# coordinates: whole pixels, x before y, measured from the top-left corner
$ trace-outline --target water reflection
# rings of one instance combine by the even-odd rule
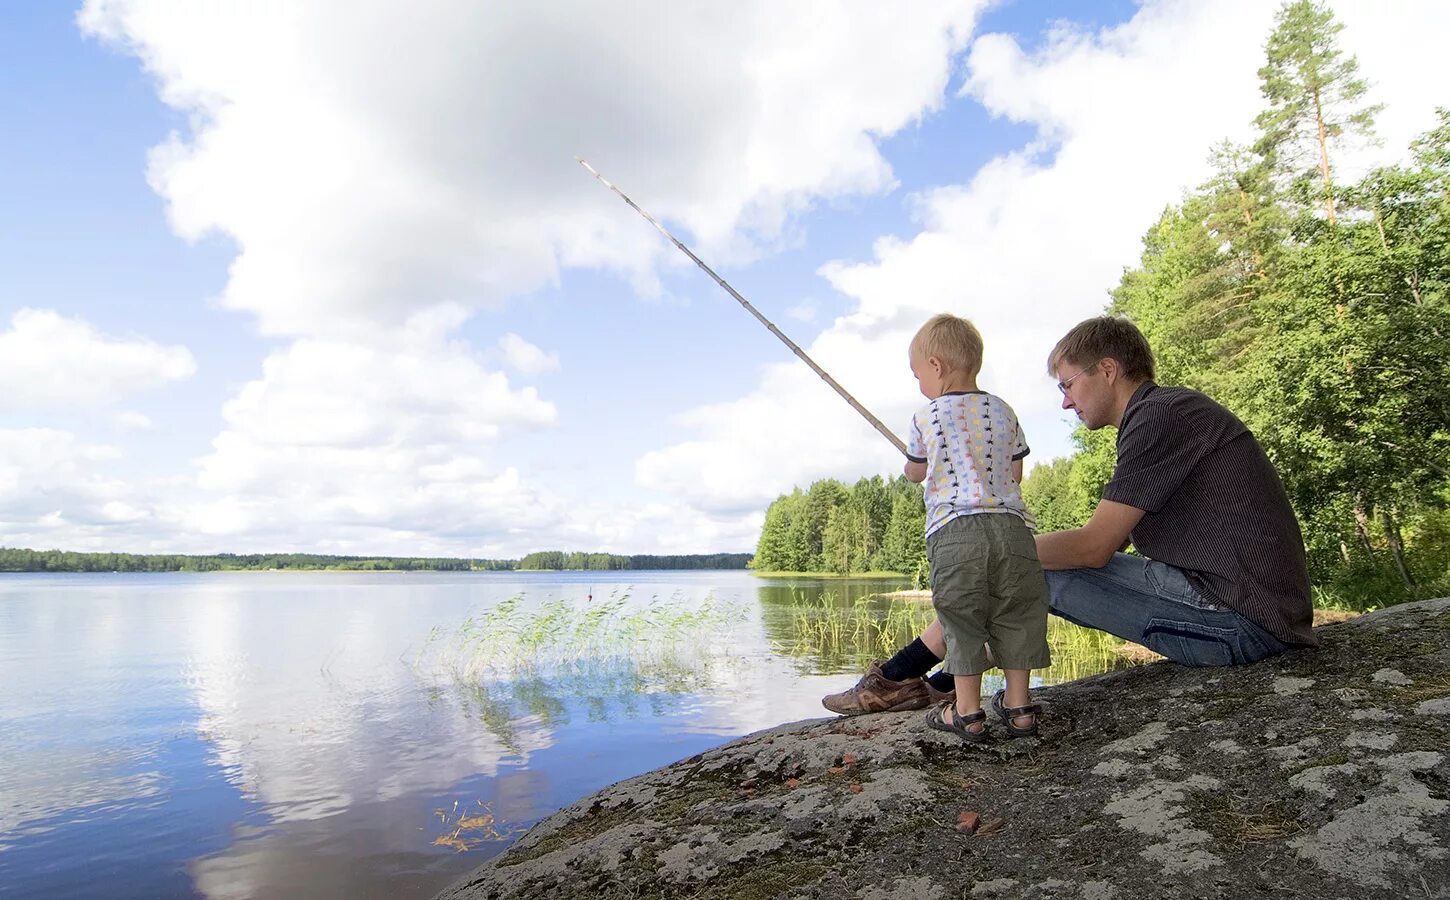
[[[760,590],[765,627],[776,651],[795,660],[800,672],[812,674],[859,673],[873,660],[887,658],[920,634],[935,618],[929,595],[907,596],[890,592],[872,593],[872,585],[848,585],[839,590],[797,586],[776,586]],[[1125,643],[1121,639],[1050,616],[1048,620],[1048,640],[1052,653],[1052,667],[1034,672],[1034,684],[1055,684],[1134,665],[1137,658],[1120,652]],[[1000,672],[991,672],[987,686],[994,691]]]
[[[426,897],[489,857],[538,819],[591,791],[761,728],[823,714],[818,698],[851,683],[869,659],[895,648],[931,618],[929,604],[872,598],[900,582],[762,581],[746,573],[270,574],[0,577],[0,884],[13,897],[106,895],[111,897]]]

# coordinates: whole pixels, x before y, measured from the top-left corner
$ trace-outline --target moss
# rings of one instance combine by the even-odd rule
[[[1205,718],[1216,719],[1229,719],[1234,717],[1239,713],[1259,703],[1265,696],[1261,693],[1248,693],[1242,694],[1219,695],[1211,699],[1205,714]]]
[[[1285,838],[1304,830],[1305,824],[1286,804],[1277,800],[1262,802],[1241,799],[1222,792],[1196,791],[1189,794],[1185,804],[1187,815],[1194,826],[1208,833],[1217,845],[1236,851],[1244,850],[1245,846],[1280,842]]]
[[[764,860],[754,860],[713,878],[691,897],[695,900],[764,900],[777,897],[814,883],[826,872],[826,866],[816,861],[802,860],[796,855],[781,854]]]
[[[1406,705],[1450,695],[1450,670],[1442,670],[1432,675],[1413,677],[1413,684],[1388,691],[1391,700]]]
[[[1286,771],[1284,777],[1289,777],[1309,769],[1342,765],[1350,762],[1351,758],[1348,753],[1342,751],[1329,754],[1301,764]]]

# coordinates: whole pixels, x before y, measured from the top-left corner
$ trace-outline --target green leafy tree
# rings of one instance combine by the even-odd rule
[[[1347,135],[1371,136],[1374,117],[1382,107],[1362,104],[1369,85],[1358,76],[1358,62],[1338,49],[1336,38],[1343,27],[1325,5],[1307,0],[1297,0],[1281,7],[1266,47],[1267,62],[1259,71],[1261,90],[1269,105],[1255,121],[1261,133],[1256,149],[1275,169],[1287,172],[1302,196],[1317,199],[1331,225],[1336,222],[1336,202],[1330,144]]]

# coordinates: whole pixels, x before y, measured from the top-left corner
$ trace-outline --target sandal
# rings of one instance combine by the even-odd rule
[[[1038,733],[1038,718],[1041,711],[1041,706],[1038,702],[1018,707],[1003,707],[1005,690],[998,690],[991,699],[991,707],[994,713],[1001,719],[1009,736],[1014,738],[1021,737],[1035,737]],[[1016,717],[1031,715],[1033,719],[1032,724],[1028,726],[1016,726],[1013,721]]]
[[[925,718],[927,726],[936,730],[954,734],[964,741],[971,743],[986,743],[991,739],[986,726],[987,715],[985,710],[980,709],[970,714],[962,714],[956,711],[954,701],[946,701],[929,710]],[[983,726],[979,732],[971,730],[969,726],[982,722]],[[952,709],[952,722],[947,722],[945,718],[946,710]]]

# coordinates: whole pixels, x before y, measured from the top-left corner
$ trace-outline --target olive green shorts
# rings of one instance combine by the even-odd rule
[[[945,669],[955,675],[977,675],[990,668],[983,645],[989,642],[995,665],[1003,669],[1039,669],[1051,664],[1046,635],[1049,595],[1031,531],[1019,516],[1009,513],[985,513],[960,516],[947,522],[927,538],[933,606],[943,627],[947,652]]]

